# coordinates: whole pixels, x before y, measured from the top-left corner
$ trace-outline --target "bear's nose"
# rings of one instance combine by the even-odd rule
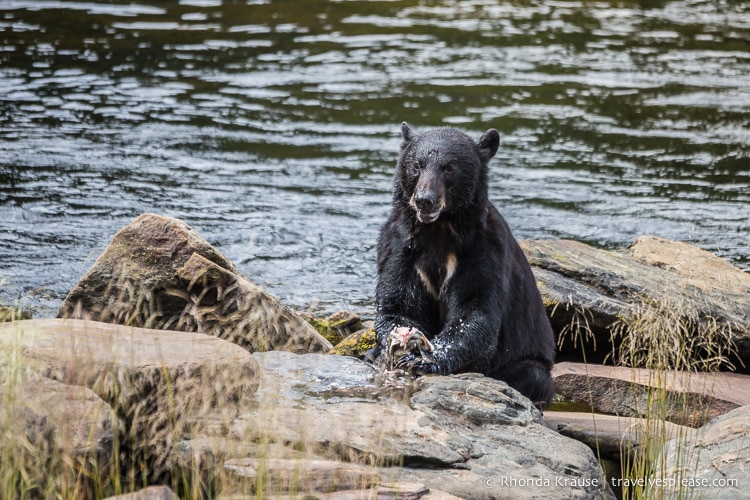
[[[436,202],[436,197],[432,193],[426,192],[422,192],[416,196],[414,201],[417,209],[421,212],[429,213],[432,212]]]

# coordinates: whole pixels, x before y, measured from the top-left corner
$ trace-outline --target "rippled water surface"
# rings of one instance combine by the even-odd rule
[[[371,315],[375,272],[375,238],[389,208],[391,181],[399,143],[398,124],[405,119],[418,129],[449,124],[478,137],[489,126],[501,130],[502,146],[491,168],[491,197],[520,238],[573,238],[608,248],[621,247],[644,233],[693,242],[748,270],[750,266],[750,3],[737,1],[499,1],[244,1],[212,0],[87,2],[31,0],[0,0],[0,281],[0,302],[31,305],[37,316],[53,315],[64,295],[91,264],[117,230],[142,212],[156,212],[184,219],[234,261],[243,272],[295,307],[331,311],[344,307]]]

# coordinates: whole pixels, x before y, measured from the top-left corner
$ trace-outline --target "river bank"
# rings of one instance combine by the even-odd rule
[[[719,498],[737,498],[747,477],[739,465],[750,456],[727,457],[741,438],[725,425],[737,426],[750,404],[748,377],[717,371],[746,366],[748,276],[709,253],[681,243],[645,237],[623,251],[607,252],[571,242],[523,242],[562,344],[562,354],[577,361],[557,366],[558,401],[544,415],[503,383],[475,375],[392,379],[353,356],[325,355],[334,346],[307,320],[238,272],[233,264],[182,221],[147,213],[122,229],[68,295],[58,319],[17,321],[1,326],[3,394],[14,417],[1,423],[19,439],[7,442],[2,452],[33,472],[33,464],[46,459],[53,472],[31,482],[11,473],[5,491],[25,483],[43,496],[58,491],[103,495],[129,491],[151,484],[166,484],[183,496],[228,498],[305,493],[327,498],[336,491],[343,499],[402,492],[412,498],[494,498],[498,486],[511,482],[520,494],[567,498],[611,498],[622,493],[623,479],[666,474],[677,481],[661,485],[682,493],[698,491],[677,480],[690,463],[689,478],[710,485],[719,474],[738,481],[701,490]],[[586,357],[610,351],[618,363],[655,360],[617,352],[646,352],[644,346],[623,340],[658,332],[678,353],[643,368],[609,367]],[[327,333],[366,335],[368,327],[342,314],[329,321]],[[656,464],[643,458],[663,449],[665,458]],[[705,460],[724,464],[711,474],[706,473]],[[659,352],[665,351],[654,336],[644,338]],[[713,332],[716,345],[705,344],[708,331]],[[690,343],[697,331],[705,343]],[[659,304],[675,304],[682,306],[667,310]],[[652,305],[657,316],[643,314]]]

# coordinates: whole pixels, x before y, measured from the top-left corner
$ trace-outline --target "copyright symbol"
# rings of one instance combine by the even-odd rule
[[[493,488],[495,484],[495,479],[490,477],[488,477],[484,479],[484,483],[485,487],[489,488]]]

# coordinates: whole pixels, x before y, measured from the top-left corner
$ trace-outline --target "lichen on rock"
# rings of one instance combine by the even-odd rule
[[[349,356],[363,359],[366,352],[376,346],[376,334],[374,328],[365,328],[351,334],[334,346],[330,353],[335,354]]]

